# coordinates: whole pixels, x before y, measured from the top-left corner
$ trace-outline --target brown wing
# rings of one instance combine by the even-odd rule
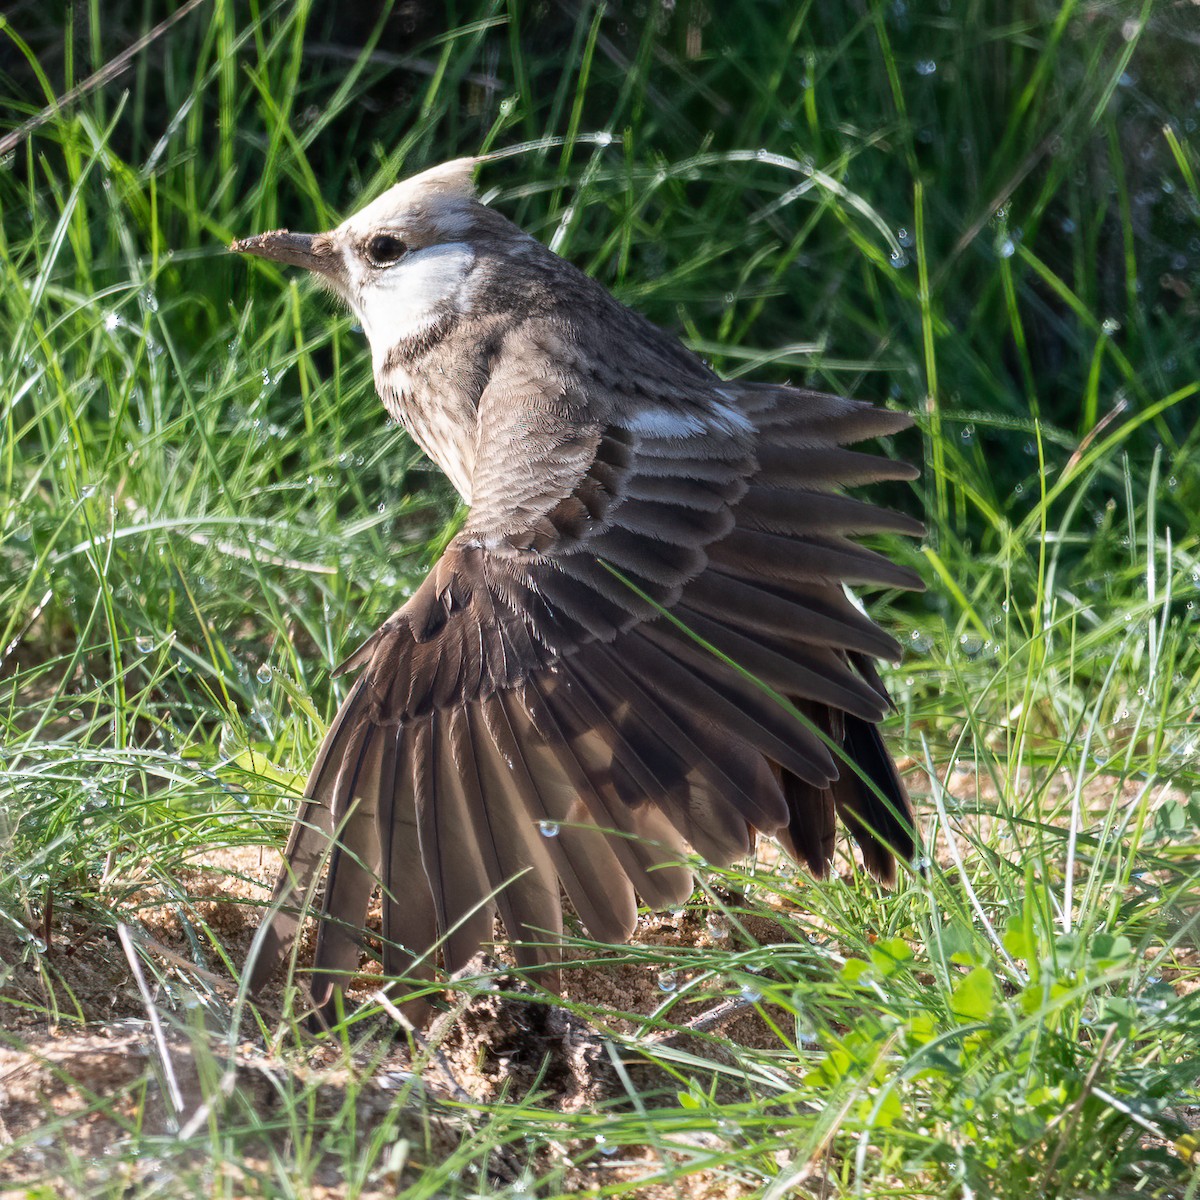
[[[447,971],[459,969],[489,937],[497,911],[524,966],[551,960],[561,928],[560,884],[593,937],[620,941],[634,929],[637,894],[652,907],[682,902],[693,884],[682,861],[688,844],[710,862],[727,863],[748,850],[753,829],[777,834],[819,874],[831,856],[835,808],[850,822],[877,874],[890,875],[893,851],[909,855],[913,837],[906,797],[875,727],[889,703],[869,660],[899,649],[845,596],[844,583],[920,587],[917,576],[847,539],[850,534],[882,530],[918,533],[917,523],[838,494],[842,484],[914,477],[909,467],[839,447],[903,428],[908,418],[851,401],[783,387],[719,383],[663,398],[606,392],[612,381],[562,376],[548,356],[492,382],[481,400],[472,515],[416,593],[344,666],[363,669],[325,738],[306,791],[251,982],[257,988],[287,953],[298,929],[297,896],[313,888],[322,860],[329,861],[315,965],[318,1004],[357,963],[367,903],[377,878],[383,884],[385,972],[429,975],[438,938]],[[858,768],[840,766],[829,746],[848,748]]]

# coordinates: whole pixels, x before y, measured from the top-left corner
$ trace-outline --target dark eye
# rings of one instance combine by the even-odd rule
[[[391,234],[382,233],[371,236],[364,245],[364,252],[369,262],[375,267],[385,267],[391,265],[400,259],[407,251],[407,247],[404,241]]]

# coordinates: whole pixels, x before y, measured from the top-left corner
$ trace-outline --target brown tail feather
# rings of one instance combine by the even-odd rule
[[[484,942],[492,938],[495,903],[491,896],[493,888],[483,863],[479,844],[475,836],[463,836],[471,827],[467,803],[449,735],[447,715],[443,712],[431,715],[427,736],[417,738],[414,770],[417,778],[416,809],[425,883],[432,890],[439,931],[443,937],[442,954],[447,972],[453,973],[466,966]],[[422,881],[414,881],[414,886],[422,886]]]
[[[436,965],[432,951],[437,939],[437,918],[430,889],[424,885],[416,810],[414,767],[415,729],[412,725],[383,730],[384,750],[381,758],[378,818],[381,846],[382,910],[382,946],[384,974],[391,978],[433,979]],[[403,1008],[410,1021],[423,1021],[428,1006],[420,1002]]]
[[[358,723],[350,740],[335,789],[333,811],[336,839],[331,850],[314,957],[312,996],[319,1012],[329,1004],[334,992],[356,969],[363,945],[363,929],[372,892],[379,878],[380,846],[376,814],[380,784],[383,731],[365,722]]]
[[[249,965],[249,988],[258,991],[281,965],[291,951],[307,906],[312,900],[321,871],[329,856],[334,826],[333,794],[348,743],[361,720],[366,683],[360,678],[348,694],[323,741],[309,778],[302,804],[292,829],[272,896],[266,924],[261,931],[257,955]]]
[[[519,701],[511,694],[495,696],[484,708],[498,751],[511,764],[531,819],[540,830],[546,830],[547,850],[576,912],[595,938],[618,942],[628,935],[636,921],[636,904],[633,888],[605,836],[594,826],[573,793],[564,770],[540,740]]]
[[[776,835],[792,857],[806,866],[816,878],[825,878],[836,846],[836,829],[835,806],[831,787],[820,787],[799,778],[790,772],[781,770],[781,788],[789,809],[789,823]]]
[[[884,883],[893,883],[895,876],[895,857],[910,861],[915,851],[913,811],[907,793],[877,726],[848,714],[845,718],[845,748],[848,759],[860,767],[866,780],[847,768],[834,786],[834,798],[839,813],[859,842],[867,869]]]
[[[597,826],[606,831],[615,831],[607,840],[625,875],[642,897],[675,897],[681,889],[683,876],[689,881],[684,896],[691,893],[690,876],[685,867],[671,868],[662,866],[664,858],[660,849],[644,840],[641,835],[645,828],[636,818],[636,810],[622,797],[610,790],[606,777],[610,759],[600,739],[574,739],[555,715],[554,708],[540,688],[527,687],[525,691],[526,706],[536,726],[542,733],[575,792]],[[666,861],[680,861],[685,855],[681,839],[675,833]],[[622,937],[628,937],[633,928],[632,923]]]

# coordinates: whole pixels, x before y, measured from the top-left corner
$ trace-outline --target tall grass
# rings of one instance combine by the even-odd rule
[[[345,1194],[552,1196],[653,1186],[746,1195],[1195,1195],[1180,1115],[1195,1099],[1196,852],[1200,794],[1200,468],[1200,155],[1197,64],[1184,10],[1166,5],[1081,3],[649,6],[483,4],[345,12],[307,2],[241,5],[215,0],[182,17],[115,79],[90,89],[22,137],[0,166],[0,730],[0,944],[6,1039],[31,1018],[70,1026],[96,1014],[74,991],[60,924],[104,932],[165,901],[177,909],[192,967],[147,958],[162,1009],[191,1047],[209,1117],[158,1138],[127,1117],[119,1185],[82,1158],[59,1177],[83,1195],[237,1193],[305,1196],[334,1176]],[[875,611],[906,640],[891,738],[911,759],[930,862],[887,894],[863,880],[818,884],[773,867],[704,876],[720,918],[688,949],[587,947],[659,982],[662,1002],[650,1017],[568,1003],[573,1018],[602,1030],[607,1104],[565,1112],[538,1089],[481,1106],[439,1100],[410,1077],[380,1117],[372,1006],[330,1039],[330,1054],[354,1067],[332,1107],[325,1078],[273,1073],[271,1114],[231,1068],[242,1036],[295,1045],[290,1025],[228,1007],[211,975],[237,967],[218,922],[190,895],[186,867],[221,847],[277,842],[338,693],[329,669],[409,592],[457,517],[448,490],[379,410],[360,334],[299,278],[225,253],[231,238],[275,227],[322,228],[400,175],[457,154],[534,142],[481,174],[494,203],[729,373],[799,380],[915,411],[921,430],[891,448],[925,463],[920,485],[884,497],[926,517],[929,536],[907,555],[932,584],[923,601],[880,597]],[[0,30],[4,129],[16,129],[168,14],[93,3],[66,10],[17,4]],[[717,1026],[695,1042],[669,1036],[684,1003],[732,997],[773,1022],[773,1042],[749,1048]],[[50,1118],[0,1155],[24,1153],[56,1127]],[[458,1148],[434,1154],[436,1123]]]

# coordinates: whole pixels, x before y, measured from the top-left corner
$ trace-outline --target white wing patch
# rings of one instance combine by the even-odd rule
[[[670,439],[683,439],[714,433],[744,434],[753,432],[753,425],[735,404],[712,399],[705,408],[699,408],[691,411],[658,407],[644,409],[625,417],[622,422],[628,430],[641,436]],[[730,394],[719,389],[717,394],[725,396]]]
[[[625,418],[624,423],[628,430],[641,436],[660,438],[686,438],[702,434],[709,427],[701,414],[660,408],[645,408]]]
[[[722,397],[728,403],[713,402],[713,408],[718,417],[732,432],[745,433],[754,433],[754,425],[732,398],[731,394],[726,389],[715,389],[716,394]]]

